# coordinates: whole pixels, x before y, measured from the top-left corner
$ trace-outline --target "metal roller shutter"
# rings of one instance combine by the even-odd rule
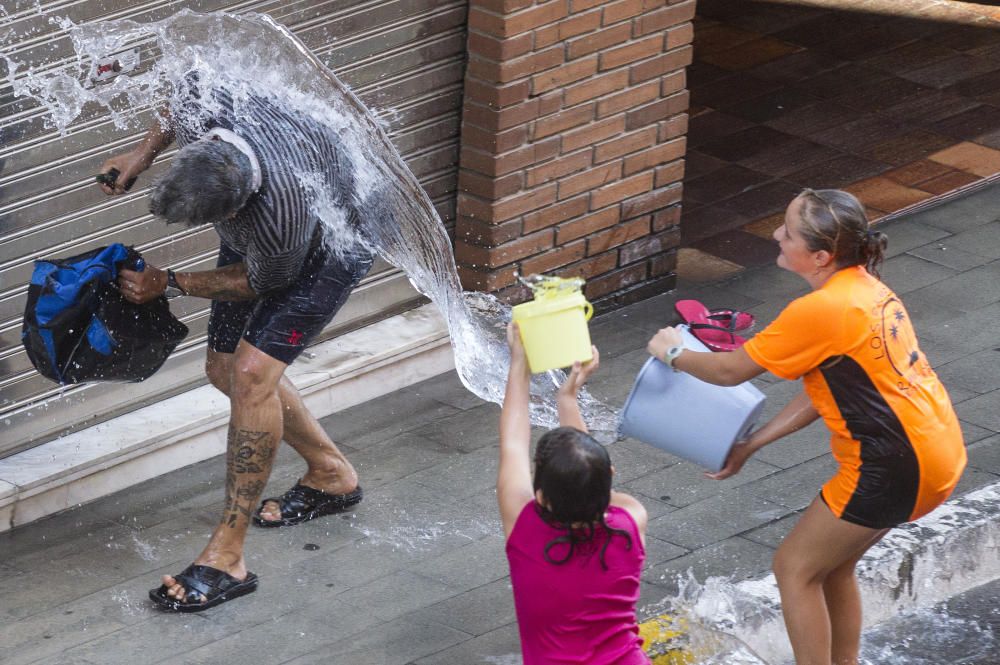
[[[155,377],[140,384],[97,384],[61,389],[35,373],[20,344],[21,318],[33,259],[43,256],[68,256],[117,241],[136,246],[155,265],[168,265],[182,269],[212,268],[218,240],[212,228],[171,230],[148,214],[145,188],[171,158],[173,149],[163,154],[131,193],[110,200],[97,190],[92,177],[106,158],[129,149],[140,140],[143,132],[117,130],[107,116],[88,108],[63,136],[45,125],[45,111],[29,100],[14,97],[5,62],[0,62],[0,431],[0,457],[203,383],[203,349],[208,310],[207,301],[182,297],[171,304],[192,332]],[[7,56],[36,70],[60,66],[74,57],[68,37],[49,23],[52,17],[67,17],[76,22],[126,18],[144,22],[161,19],[183,8],[199,11],[265,12],[290,28],[379,115],[405,160],[420,180],[448,226],[454,218],[459,133],[465,53],[467,1],[409,0],[277,2],[227,2],[220,0],[138,3],[126,0],[55,1],[40,6],[33,1],[4,2],[6,16],[0,14],[0,47]],[[379,261],[326,332],[325,339],[415,305],[420,299],[401,272]],[[156,55],[149,47],[142,50],[140,67]]]

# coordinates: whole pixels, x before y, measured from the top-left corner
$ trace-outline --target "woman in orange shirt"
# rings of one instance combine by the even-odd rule
[[[899,298],[879,280],[877,270],[888,242],[883,233],[870,231],[862,204],[847,191],[806,189],[786,209],[784,224],[773,233],[781,251],[776,264],[803,277],[814,290],[790,303],[772,324],[733,352],[701,353],[683,349],[679,332],[671,327],[660,330],[649,342],[648,351],[676,369],[717,385],[737,385],[767,370],[787,380],[803,379],[804,392],[792,400],[776,417],[734,447],[723,470],[709,476],[720,480],[736,474],[756,450],[821,418],[832,433],[832,450],[840,470],[827,482],[778,549],[772,562],[781,595],[784,619],[798,665],[857,664],[861,627],[861,606],[854,568],[864,553],[895,525],[920,518],[942,503],[952,491],[967,463],[960,426],[947,394],[919,347],[908,315]]]

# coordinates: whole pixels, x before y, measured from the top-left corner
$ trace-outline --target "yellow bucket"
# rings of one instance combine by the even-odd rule
[[[580,289],[585,281],[581,279],[564,279],[556,277],[537,277],[528,283],[534,291],[534,299],[512,308],[512,320],[518,324],[531,372],[536,373],[570,366],[577,361],[586,362],[592,359],[591,342],[587,323],[593,314],[593,307],[585,298]]]
[[[639,633],[644,641],[644,648],[653,665],[693,665],[697,660],[688,648],[687,621],[668,615],[660,615],[639,624]]]

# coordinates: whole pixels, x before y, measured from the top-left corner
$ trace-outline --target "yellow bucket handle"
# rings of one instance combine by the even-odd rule
[[[531,289],[535,299],[554,297],[566,291],[580,291],[586,281],[579,277],[565,278],[533,274],[526,277],[518,275],[517,278],[520,282]]]
[[[562,278],[555,276],[533,274],[526,277],[517,275],[517,279],[533,291],[533,299],[540,300],[558,297],[566,292],[580,292],[585,282],[581,277]],[[584,305],[585,320],[589,321],[592,317],[594,312],[592,304],[585,300]]]

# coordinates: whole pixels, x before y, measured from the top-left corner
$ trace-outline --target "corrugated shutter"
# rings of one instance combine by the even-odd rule
[[[169,265],[183,269],[212,268],[218,241],[213,230],[171,230],[148,215],[145,187],[170,159],[172,151],[164,154],[130,194],[112,199],[100,194],[92,179],[106,157],[131,149],[143,132],[117,130],[107,116],[87,109],[63,137],[45,126],[45,110],[22,98],[14,98],[4,63],[0,65],[0,261],[0,457],[204,382],[202,362],[208,308],[205,299],[182,298],[171,302],[175,312],[191,327],[191,335],[156,376],[142,384],[90,385],[62,390],[34,372],[20,344],[21,318],[33,259],[43,256],[67,256],[116,241],[134,245],[155,265]],[[123,0],[49,2],[40,11],[36,2],[18,1],[6,3],[0,30],[4,53],[37,69],[57,66],[73,56],[68,38],[49,23],[50,18],[66,16],[76,22],[125,18],[144,21],[161,19],[185,7],[197,11],[265,12],[290,28],[382,118],[400,152],[428,192],[446,223],[451,224],[454,212],[465,45],[467,1],[401,0],[302,2],[226,2],[219,0],[139,3]],[[326,338],[413,306],[419,299],[402,273],[380,262],[358,289],[327,332]]]

